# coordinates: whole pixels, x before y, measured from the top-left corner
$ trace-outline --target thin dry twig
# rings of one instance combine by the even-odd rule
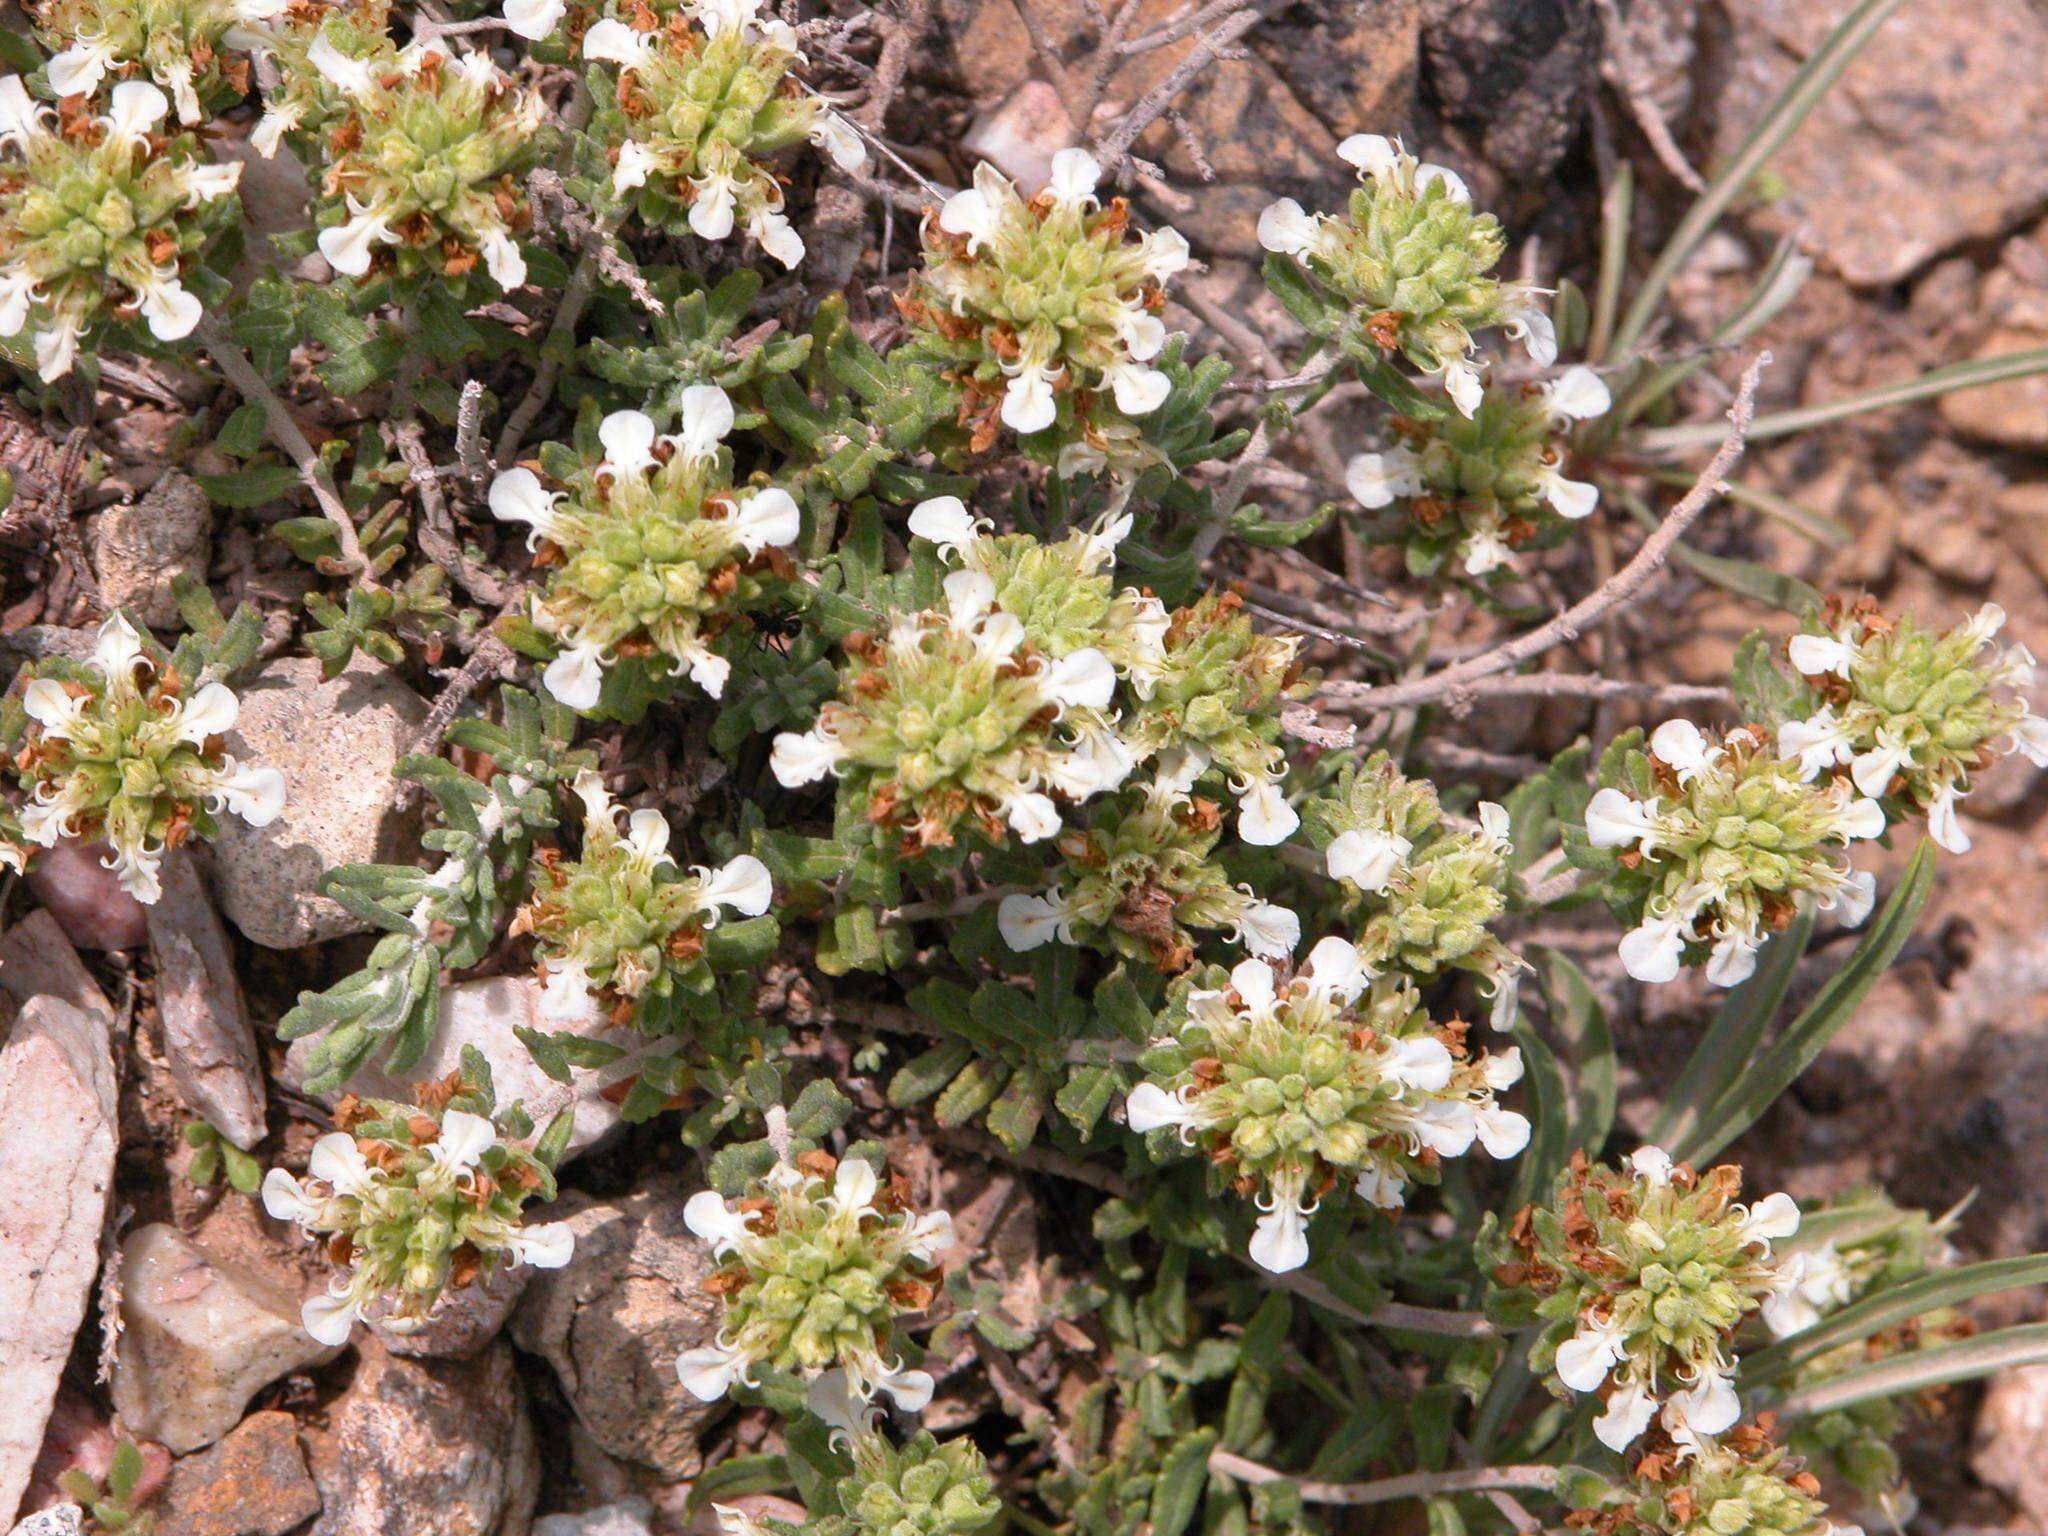
[[[1304,1502],[1338,1505],[1363,1505],[1409,1498],[1427,1498],[1449,1493],[1474,1492],[1498,1489],[1549,1489],[1555,1485],[1559,1469],[1547,1465],[1524,1465],[1476,1468],[1437,1472],[1420,1472],[1360,1483],[1340,1483],[1300,1480],[1231,1452],[1218,1449],[1210,1454],[1208,1468],[1251,1484],[1290,1482]]]
[[[1539,672],[1482,678],[1460,686],[1459,692],[1468,697],[1497,696],[1528,696],[1653,703],[1670,707],[1733,705],[1735,695],[1726,687],[1604,677],[1590,674]],[[1333,706],[1351,708],[1353,700],[1368,699],[1377,691],[1373,685],[1343,680],[1326,681],[1319,695]]]

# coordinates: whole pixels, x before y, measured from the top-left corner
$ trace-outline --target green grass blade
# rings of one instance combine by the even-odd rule
[[[1760,416],[1754,421],[1748,435],[1752,442],[1786,435],[1872,411],[1934,397],[1957,390],[2048,372],[2048,347],[2039,347],[1946,365],[1900,383],[1858,393],[1826,404]],[[1666,452],[1718,444],[1726,434],[1725,426],[1701,423],[1654,430],[1642,434],[1632,442],[1646,452]]]
[[[1786,930],[1770,939],[1761,953],[1756,971],[1728,994],[1664,1102],[1649,1132],[1650,1144],[1667,1147],[1689,1136],[1710,1108],[1724,1096],[1752,1058],[1782,1004],[1799,960],[1804,956],[1816,918],[1813,911],[1802,910]]]
[[[2048,1361],[2048,1322],[2004,1328],[1970,1339],[1926,1349],[1859,1366],[1793,1394],[1778,1410],[1785,1417],[1808,1416],[1987,1375],[2013,1367]]]
[[[1992,1292],[2048,1282],[2048,1255],[2036,1254],[1979,1263],[1930,1274],[1876,1294],[1834,1313],[1815,1326],[1780,1341],[1742,1360],[1742,1382],[1745,1387],[1763,1385],[1831,1350],[1944,1307],[1955,1306]]]
[[[1634,195],[1632,165],[1622,162],[1602,196],[1600,263],[1596,279],[1591,329],[1586,348],[1587,362],[1597,365],[1604,360],[1611,340],[1624,277],[1632,227]]]
[[[1833,29],[1790,80],[1733,156],[1689,209],[1649,271],[1613,337],[1612,351],[1627,356],[1649,326],[1676,274],[1763,165],[1783,146],[1902,0],[1862,0]]]
[[[1718,350],[1736,346],[1767,324],[1794,299],[1812,273],[1812,262],[1798,252],[1793,239],[1783,238],[1745,300],[1715,330],[1695,353],[1663,366],[1628,392],[1616,416],[1623,421],[1633,421],[1710,361]]]
[[[1912,933],[1913,924],[1933,887],[1932,841],[1923,841],[1897,887],[1844,965],[1763,1056],[1746,1062],[1740,1076],[1695,1130],[1667,1149],[1676,1158],[1697,1164],[1712,1156],[1763,1114],[1839,1030]]]

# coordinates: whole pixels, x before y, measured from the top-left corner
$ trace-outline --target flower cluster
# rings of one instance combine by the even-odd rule
[[[88,666],[49,660],[31,671],[21,698],[30,726],[14,767],[30,797],[19,818],[26,842],[51,848],[64,838],[106,843],[121,886],[139,900],[153,903],[162,894],[157,870],[163,854],[195,835],[207,840],[217,834],[216,813],[229,810],[254,826],[268,825],[283,808],[286,784],[276,769],[244,767],[224,752],[220,737],[234,726],[240,708],[234,694],[221,682],[185,679],[150,650],[124,615],[117,613],[102,625]]]
[[[533,1195],[552,1200],[556,1188],[550,1164],[510,1139],[491,1116],[454,1106],[451,1099],[476,1100],[453,1081],[421,1086],[418,1106],[346,1098],[335,1112],[342,1129],[319,1138],[311,1151],[307,1181],[275,1168],[263,1179],[262,1198],[268,1214],[323,1238],[330,1258],[352,1269],[303,1305],[303,1326],[317,1341],[333,1345],[345,1343],[356,1320],[374,1308],[379,1326],[398,1334],[423,1327],[448,1286],[463,1287],[497,1267],[521,1264],[553,1269],[569,1262],[574,1236],[562,1222],[521,1227],[520,1209]]]
[[[1370,1207],[1398,1211],[1411,1184],[1436,1182],[1441,1159],[1466,1154],[1475,1141],[1493,1157],[1512,1157],[1526,1145],[1531,1128],[1523,1115],[1498,1107],[1494,1096],[1520,1079],[1519,1052],[1473,1057],[1463,1043],[1463,1026],[1434,1027],[1405,979],[1371,976],[1351,943],[1331,936],[1317,943],[1301,972],[1282,988],[1265,962],[1247,959],[1230,972],[1227,989],[1188,991],[1185,1022],[1145,1058],[1148,1080],[1134,1088],[1126,1104],[1126,1123],[1140,1133],[1171,1127],[1186,1146],[1199,1147],[1242,1194],[1254,1195],[1262,1211],[1248,1249],[1254,1262],[1275,1273],[1298,1268],[1308,1260],[1307,1219],[1341,1179]]]
[[[1051,185],[1027,201],[1008,180],[986,163],[976,166],[973,186],[952,196],[924,226],[925,268],[900,306],[919,334],[919,345],[939,356],[967,391],[961,419],[978,423],[977,450],[993,442],[998,398],[1000,422],[1022,435],[1044,431],[1059,421],[1062,400],[1068,405],[1074,437],[1089,434],[1103,394],[1125,418],[1149,415],[1166,402],[1168,377],[1150,365],[1165,345],[1163,285],[1189,262],[1187,242],[1169,227],[1131,239],[1124,199],[1102,204],[1095,195],[1102,170],[1087,152],[1069,148],[1053,156]]]
[[[1643,1435],[1660,1411],[1664,1429],[1683,1446],[1729,1429],[1740,1416],[1729,1345],[1739,1324],[1758,1310],[1776,1333],[1794,1332],[1799,1317],[1787,1300],[1804,1272],[1772,1247],[1797,1232],[1802,1215],[1789,1196],[1775,1193],[1749,1207],[1738,1203],[1741,1171],[1727,1164],[1701,1174],[1646,1146],[1619,1173],[1576,1156],[1546,1204],[1522,1209],[1501,1235],[1483,1231],[1481,1248],[1492,1249],[1494,1280],[1546,1327],[1531,1352],[1531,1367],[1554,1374],[1573,1393],[1603,1393],[1606,1406],[1592,1427],[1603,1444],[1622,1451]]]
[[[599,999],[609,1005],[614,1023],[632,1023],[681,988],[710,983],[702,958],[703,935],[729,909],[747,918],[765,914],[773,897],[772,879],[760,860],[744,854],[715,870],[700,865],[682,875],[669,852],[670,825],[658,809],[632,811],[626,832],[618,830],[618,808],[594,771],[583,770],[572,785],[585,807],[581,856],[570,861],[550,852],[539,856],[534,895],[515,918],[512,931],[536,936],[538,965],[547,979],[539,1002],[542,1015],[555,1020],[581,1019]]]
[[[1201,766],[1191,754],[1175,750],[1160,755],[1151,779],[1093,803],[1086,826],[1063,831],[1054,845],[1060,860],[1042,891],[1005,895],[998,907],[999,929],[1006,943],[1021,954],[1055,939],[1070,945],[1098,944],[1173,974],[1194,962],[1195,930],[1221,931],[1256,957],[1281,960],[1291,956],[1300,939],[1300,918],[1291,910],[1260,898],[1249,885],[1231,882],[1212,856],[1221,835],[1222,820],[1217,803],[1190,793]]]
[[[1843,768],[1859,794],[1926,815],[1929,833],[1941,847],[1961,854],[1972,845],[1957,816],[1957,804],[1969,792],[1971,777],[1996,749],[2022,752],[2035,766],[2048,766],[2048,721],[2033,713],[2026,701],[2001,691],[2033,682],[2034,661],[2023,646],[1988,650],[2006,617],[1996,604],[1987,604],[1968,623],[1940,633],[1923,628],[1910,614],[1892,620],[1866,598],[1850,607],[1834,601],[1788,643],[1790,661],[1821,700],[1807,719],[1787,721],[1779,728],[1779,747],[1811,778]]]
[[[1364,134],[1344,140],[1338,153],[1361,174],[1346,216],[1308,215],[1293,198],[1276,201],[1261,214],[1256,232],[1264,249],[1292,258],[1346,304],[1362,340],[1384,355],[1400,355],[1421,372],[1441,377],[1452,402],[1467,417],[1479,410],[1484,390],[1473,358],[1473,331],[1497,326],[1524,341],[1533,360],[1546,367],[1556,360],[1555,330],[1536,289],[1488,276],[1504,250],[1504,235],[1493,215],[1472,210],[1468,188],[1452,170],[1419,161],[1382,135]]]
[[[1854,841],[1881,837],[1887,825],[1881,806],[1843,781],[1809,785],[1798,763],[1775,756],[1757,731],[1734,729],[1716,747],[1691,723],[1676,719],[1661,725],[1649,740],[1649,753],[1633,752],[1627,760],[1627,789],[1610,785],[1595,792],[1585,812],[1585,832],[1592,849],[1620,851],[1613,882],[1618,902],[1636,912],[1636,925],[1621,940],[1620,957],[1630,976],[1649,983],[1671,981],[1683,962],[1705,955],[1707,980],[1730,987],[1750,975],[1763,939],[1789,922],[1801,894],[1812,895],[1824,909],[1840,906],[1850,926],[1867,916],[1875,896],[1872,876],[1848,868],[1837,851]]]
[[[683,1386],[702,1401],[715,1401],[736,1385],[753,1385],[758,1367],[815,1381],[835,1367],[844,1372],[846,1395],[864,1404],[883,1391],[905,1412],[919,1412],[932,1397],[933,1377],[907,1364],[897,1318],[921,1309],[934,1293],[935,1261],[953,1243],[951,1217],[945,1212],[918,1213],[909,1209],[899,1180],[883,1187],[871,1165],[854,1157],[838,1163],[822,1152],[772,1167],[755,1195],[733,1206],[709,1189],[692,1196],[685,1206],[685,1223],[726,1264],[710,1285],[724,1301],[724,1323],[713,1343],[684,1352],[676,1364]]]
[[[762,607],[791,569],[783,550],[799,537],[800,511],[789,493],[777,487],[737,488],[731,482],[730,457],[719,447],[735,421],[731,401],[715,385],[695,385],[682,391],[680,432],[659,436],[652,418],[635,410],[605,416],[597,432],[606,456],[594,465],[578,464],[554,478],[565,488],[550,492],[541,476],[523,465],[503,472],[493,481],[487,500],[497,518],[530,525],[529,543],[552,573],[533,601],[533,620],[562,647],[543,675],[548,692],[574,709],[598,708],[607,669],[627,660],[690,678],[713,698],[721,694],[732,665],[712,645],[746,610]]]
[[[1436,570],[1446,559],[1457,558],[1468,575],[1479,576],[1514,566],[1516,552],[1565,520],[1586,518],[1597,504],[1597,487],[1564,474],[1569,424],[1602,416],[1612,404],[1606,384],[1588,368],[1574,367],[1547,384],[1488,385],[1471,415],[1452,415],[1433,422],[1397,417],[1391,426],[1398,443],[1385,451],[1358,454],[1348,464],[1347,487],[1362,507],[1374,510],[1402,502],[1406,513],[1390,533],[1407,544],[1411,570]]]
[[[1375,753],[1360,765],[1346,765],[1332,793],[1309,802],[1305,815],[1312,839],[1324,843],[1325,870],[1363,914],[1357,941],[1363,959],[1376,970],[1396,969],[1427,979],[1447,969],[1467,970],[1482,978],[1501,1012],[1511,1007],[1515,978],[1524,965],[1487,926],[1506,908],[1508,825],[1506,809],[1489,801],[1478,804],[1478,827],[1467,830],[1448,826],[1432,785],[1403,776],[1386,753]]]
[[[415,42],[400,50],[380,33],[369,38],[361,56],[344,50],[318,20],[280,44],[281,55],[311,79],[272,105],[256,142],[269,153],[285,131],[319,129],[305,139],[326,163],[315,213],[319,250],[338,274],[359,279],[384,268],[403,280],[465,277],[481,263],[499,288],[509,291],[526,283],[526,261],[515,238],[530,220],[522,183],[543,149],[546,104],[536,90],[521,88],[481,50],[454,57],[431,43]]]
[[[0,161],[0,338],[31,330],[37,369],[46,382],[69,373],[87,330],[102,321],[141,318],[153,338],[170,342],[190,335],[203,315],[201,301],[183,283],[202,247],[238,214],[233,193],[241,167],[212,164],[189,133],[167,138],[157,132],[171,105],[157,86],[142,80],[125,80],[112,89],[108,113],[92,117],[81,101],[68,98],[57,110],[32,101],[20,77],[0,78],[0,149],[13,157]]]
[[[289,0],[43,0],[36,10],[37,33],[57,51],[46,67],[50,87],[59,97],[95,95],[106,76],[127,77],[140,73],[169,92],[181,123],[194,126],[247,96],[251,72],[245,50],[264,47],[269,31],[262,25],[283,13]]]
[[[923,1429],[898,1448],[875,1427],[876,1410],[849,1401],[845,1373],[835,1370],[818,1377],[807,1397],[810,1409],[834,1428],[833,1442],[846,1450],[853,1465],[823,1496],[838,1507],[829,1515],[814,1509],[802,1525],[772,1517],[756,1518],[734,1507],[714,1505],[722,1536],[967,1536],[988,1526],[1003,1510],[985,1460],[970,1438],[963,1436],[943,1443]]]
[[[1052,837],[1062,826],[1058,796],[1075,804],[1116,788],[1148,760],[1171,754],[1161,771],[1184,792],[1211,771],[1228,781],[1240,799],[1239,835],[1259,846],[1283,842],[1299,823],[1279,788],[1286,762],[1274,739],[1278,701],[1296,683],[1293,641],[1255,633],[1235,598],[1212,596],[1170,614],[1149,594],[1115,590],[1108,570],[1130,518],[1047,545],[1023,535],[989,538],[956,497],[920,503],[909,530],[961,565],[944,578],[945,607],[893,618],[885,637],[859,633],[843,642],[853,664],[812,731],[778,736],[772,762],[780,782],[793,787],[838,774],[870,822],[901,833],[905,855],[952,844],[963,824],[1000,843],[1008,830],[1028,844]]]
[[[702,239],[719,241],[741,227],[770,257],[793,269],[804,256],[804,243],[784,215],[781,182],[764,159],[809,138],[846,171],[865,165],[865,148],[852,128],[802,88],[788,72],[798,56],[794,31],[783,22],[759,16],[759,0],[699,0],[661,19],[643,7],[630,7],[632,22],[601,19],[583,36],[583,57],[617,65],[617,87],[592,124],[599,142],[610,146],[612,192],[631,196],[641,218],[656,227],[677,232],[685,226]]]
[[[1567,1525],[1602,1536],[1862,1536],[1860,1528],[1827,1520],[1819,1482],[1797,1458],[1773,1443],[1774,1417],[1762,1414],[1754,1423],[1736,1426],[1713,1442],[1640,1456],[1627,1481],[1567,1517]]]

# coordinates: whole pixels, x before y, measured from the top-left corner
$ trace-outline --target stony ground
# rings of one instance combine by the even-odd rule
[[[0,1213],[0,1281],[55,1239],[50,1224],[107,1222],[120,1250],[83,1329],[53,1327],[39,1371],[62,1382],[45,1440],[29,1438],[0,1386],[0,1470],[35,1467],[24,1510],[49,1501],[64,1466],[103,1469],[119,1426],[145,1443],[159,1536],[517,1535],[671,1530],[701,1466],[761,1444],[764,1419],[711,1413],[682,1394],[668,1363],[708,1328],[701,1255],[679,1226],[681,1153],[659,1124],[617,1134],[573,1165],[563,1212],[579,1235],[570,1268],[473,1296],[412,1341],[370,1338],[336,1358],[297,1331],[295,1298],[314,1283],[306,1255],[244,1195],[192,1186],[179,1129],[196,1109],[292,1161],[326,1122],[268,1028],[298,990],[343,973],[368,943],[311,885],[326,865],[403,856],[417,846],[418,812],[390,803],[389,767],[419,731],[438,679],[353,670],[323,683],[313,662],[278,658],[247,698],[236,749],[287,771],[292,809],[269,837],[227,837],[202,871],[140,928],[55,875],[37,895],[0,887],[0,1030],[14,1028],[0,1113],[0,1180],[103,1173],[42,1225]],[[1331,199],[1345,133],[1394,130],[1463,171],[1516,232],[1534,275],[1585,274],[1599,177],[1624,157],[1638,166],[1643,234],[1654,239],[1684,195],[1644,128],[1659,121],[1694,165],[1723,157],[1839,8],[1834,0],[1324,0],[1275,8],[1140,146],[1163,173],[1145,194],[1209,263],[1178,323],[1212,345],[1279,368],[1293,342],[1254,278],[1251,221],[1272,195]],[[1963,357],[2048,344],[2048,9],[2026,0],[1907,5],[1776,165],[1762,201],[1704,249],[1677,290],[1684,318],[1719,313],[1787,231],[1816,259],[1819,275],[1768,335],[1767,406],[1823,401]],[[1928,1208],[1970,1200],[1958,1241],[1973,1258],[2048,1247],[2048,791],[2014,758],[1971,800],[1979,852],[1938,894],[1907,957],[1745,1149],[1761,1184],[1814,1198],[1872,1179]],[[1748,516],[1714,515],[1700,545],[1953,619],[1989,598],[2007,608],[2015,637],[2048,655],[2048,381],[1995,386],[1758,450],[1759,483],[1840,520],[1850,536],[1830,549]],[[198,495],[178,424],[213,403],[206,383],[113,370],[90,439],[107,467],[63,530],[0,525],[0,682],[103,604],[169,621],[168,576],[203,570],[224,597],[268,604],[282,653],[304,569]],[[1062,94],[1127,104],[1172,74],[1186,45],[1157,48],[1102,82],[1051,79],[1083,59],[1087,0],[1033,0],[1042,54],[1010,0],[945,0],[889,129],[903,156],[937,181],[959,181],[961,141],[1019,176],[1074,135]],[[2048,1374],[1953,1395],[1917,1434],[1909,1463],[1925,1499],[1915,1529],[2048,1528]],[[906,1136],[897,1151],[981,1249],[1013,1320],[1030,1329],[1061,1284],[1062,1187],[1010,1166]],[[1602,642],[1641,675],[1716,683],[1756,610],[1685,574]],[[502,1094],[542,1091],[508,1031],[533,1005],[524,980],[482,973],[451,988],[435,1066],[475,1042],[499,1063]],[[1489,752],[1541,755],[1596,725],[1581,706],[1535,701],[1474,712],[1464,740]],[[1647,1080],[1680,1056],[1700,999],[1673,987],[1646,1014],[1622,991],[1623,1051]],[[1341,410],[1259,489],[1276,506],[1335,494]],[[59,453],[48,426],[0,401],[0,460],[47,468]],[[999,1424],[1015,1407],[954,1380],[942,1385],[934,1427]],[[62,1144],[13,1146],[9,1108],[67,1093]],[[66,1042],[98,1029],[125,1047],[119,1083],[72,1074]],[[878,228],[864,270],[900,267],[914,233],[901,218]],[[1611,979],[1608,942],[1563,929],[1544,935]],[[814,1007],[795,978],[771,976],[764,1001],[806,1024]],[[1987,1323],[2040,1317],[2040,1296],[2002,1296]],[[257,1062],[216,1026],[244,1010],[261,1045]],[[1140,0],[1133,29],[1171,20],[1174,0]],[[579,1143],[614,1131],[603,1103],[587,1106]],[[1692,404],[1707,416],[1726,392],[1708,378]]]

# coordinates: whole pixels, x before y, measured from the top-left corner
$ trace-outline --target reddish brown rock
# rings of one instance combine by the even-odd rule
[[[321,1496],[307,1469],[292,1414],[264,1410],[249,1416],[235,1430],[206,1452],[177,1461],[157,1513],[156,1536],[280,1536],[321,1511]]]

